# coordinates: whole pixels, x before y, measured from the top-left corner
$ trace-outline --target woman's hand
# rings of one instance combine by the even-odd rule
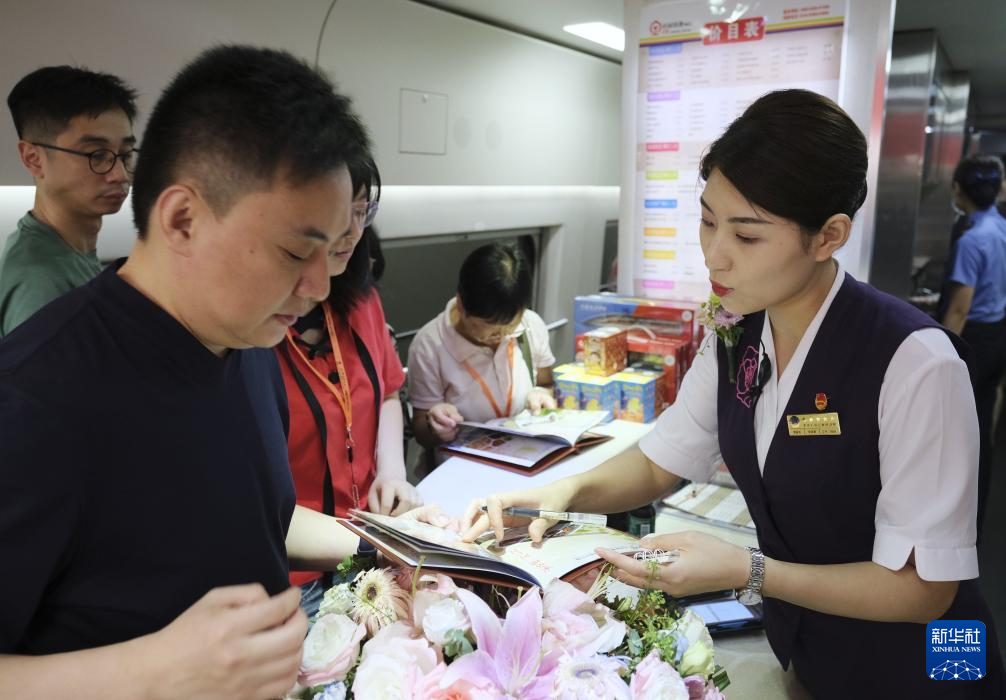
[[[529,520],[525,516],[504,516],[502,510],[508,507],[524,507],[542,510],[565,511],[572,496],[561,486],[561,482],[537,489],[493,495],[485,499],[476,499],[470,504],[461,520],[463,539],[473,541],[481,534],[491,529],[495,532],[496,540],[502,540],[504,527],[524,524]],[[546,530],[556,522],[542,518],[532,519],[528,527],[529,535],[534,542],[540,542]]]
[[[368,507],[371,512],[395,516],[400,515],[422,504],[423,500],[416,488],[405,479],[397,476],[385,477],[378,473],[368,492]]]
[[[460,521],[455,517],[448,516],[442,512],[438,504],[427,504],[404,513],[401,517],[418,521],[455,532],[460,532]]]
[[[536,415],[540,414],[543,409],[557,409],[557,404],[553,395],[549,390],[541,387],[534,387],[528,394],[526,400],[526,407],[532,414]]]
[[[427,414],[427,418],[431,432],[442,442],[449,442],[456,437],[459,429],[459,423],[464,419],[456,407],[449,403],[440,403],[430,408]]]
[[[645,549],[659,549],[668,552],[677,552],[677,558],[669,563],[657,564],[640,560],[605,549],[596,550],[601,557],[617,567],[613,574],[620,580],[637,588],[660,589],[676,597],[727,589],[740,589],[746,585],[750,570],[750,554],[747,549],[731,544],[711,535],[690,531],[681,533],[646,536],[641,543]]]

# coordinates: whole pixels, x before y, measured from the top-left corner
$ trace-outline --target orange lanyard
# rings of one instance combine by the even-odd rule
[[[513,392],[514,344],[513,338],[509,340],[508,347],[509,386],[505,411],[501,411],[490,389],[481,375],[469,364],[467,360],[463,361],[463,365],[473,379],[478,382],[484,394],[498,418],[508,417],[510,414],[512,404]]]
[[[354,442],[352,434],[352,411],[350,379],[345,369],[335,327],[332,313],[327,303],[322,303],[327,329],[331,343],[339,379],[338,388],[331,381],[308,360],[303,351],[295,340],[291,330],[287,330],[287,338],[302,361],[334,396],[342,409],[345,418],[347,456],[350,463],[350,472],[353,477],[353,495],[355,506],[359,507],[359,495],[352,469],[352,465],[354,454]]]

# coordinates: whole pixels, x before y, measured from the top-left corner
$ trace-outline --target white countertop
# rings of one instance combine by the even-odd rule
[[[538,487],[568,476],[589,470],[632,446],[652,428],[653,424],[614,421],[594,430],[614,436],[613,440],[591,448],[535,475],[527,476],[459,457],[452,457],[435,469],[417,487],[426,503],[439,503],[446,514],[461,515],[472,500],[496,493]],[[725,694],[732,700],[810,700],[811,696],[803,688],[792,671],[784,672],[772,652],[764,633],[759,631],[717,638],[715,646],[717,662],[726,668],[732,682]],[[658,509],[656,533],[696,530],[711,534],[738,545],[753,545],[756,541],[754,535],[676,516],[666,508]]]
[[[587,449],[581,453],[568,458],[545,470],[534,475],[524,475],[460,457],[452,457],[437,467],[416,486],[426,503],[438,503],[445,513],[460,516],[472,500],[496,493],[539,487],[569,476],[586,471],[596,466],[636,444],[640,438],[652,429],[653,425],[616,420],[592,429],[596,433],[612,435],[614,439]]]

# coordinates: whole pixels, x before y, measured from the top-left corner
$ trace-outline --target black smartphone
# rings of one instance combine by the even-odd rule
[[[714,596],[707,595],[701,596],[694,596],[679,602],[697,614],[704,621],[712,636],[763,628],[762,605],[746,606],[736,600],[733,591],[726,591]]]

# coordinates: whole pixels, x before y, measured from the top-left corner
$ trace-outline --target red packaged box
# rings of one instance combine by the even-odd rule
[[[690,365],[693,354],[693,346],[691,342],[681,338],[659,336],[654,338],[649,337],[645,334],[630,332],[628,341],[629,351],[629,361],[632,366],[661,371],[663,376],[661,391],[665,402],[668,406],[675,401],[685,373]]]

